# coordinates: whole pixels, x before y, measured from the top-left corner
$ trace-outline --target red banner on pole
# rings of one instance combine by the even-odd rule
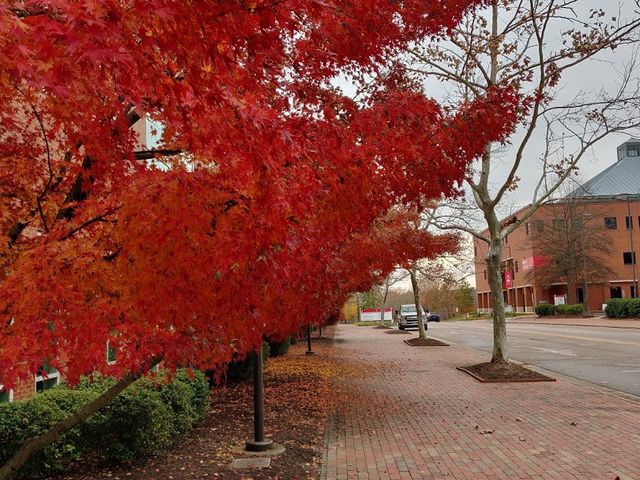
[[[510,271],[505,271],[503,276],[503,280],[504,288],[508,289],[513,288],[513,273]]]

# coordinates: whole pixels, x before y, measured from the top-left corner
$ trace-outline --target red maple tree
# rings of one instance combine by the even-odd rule
[[[349,293],[364,288],[406,258],[430,256],[450,247],[448,241],[426,238],[408,242],[400,223],[389,223],[394,205],[454,194],[469,161],[489,142],[499,140],[513,128],[520,102],[513,89],[496,87],[488,97],[448,112],[388,71],[399,46],[452,28],[473,0],[407,1],[366,0],[322,2],[317,0],[201,2],[149,0],[84,2],[22,0],[0,5],[0,203],[0,256],[4,277],[0,286],[0,377],[8,388],[19,377],[34,373],[44,360],[61,371],[72,384],[82,375],[97,371],[121,377],[136,375],[161,357],[168,367],[183,365],[212,368],[224,365],[236,354],[252,351],[265,335],[288,335],[313,318],[323,318],[336,311]],[[161,150],[138,152],[130,126],[145,115],[163,127]],[[335,90],[330,80],[344,73],[355,79],[383,77],[358,104]],[[104,360],[107,343],[118,351],[116,364]]]

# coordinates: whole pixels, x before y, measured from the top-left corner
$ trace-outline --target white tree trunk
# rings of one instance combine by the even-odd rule
[[[502,239],[499,234],[492,235],[491,241],[486,259],[489,284],[491,291],[492,305],[493,335],[494,339],[493,344],[492,363],[503,363],[508,361],[505,307],[503,293],[503,284],[501,272],[502,252]]]
[[[420,301],[420,295],[419,286],[417,280],[416,268],[413,265],[409,271],[411,280],[414,297],[414,301],[416,309],[419,334],[419,339],[426,339],[426,331],[424,326],[422,313],[422,309]]]

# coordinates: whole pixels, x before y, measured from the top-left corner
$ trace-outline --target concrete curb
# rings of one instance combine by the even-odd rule
[[[635,404],[640,404],[640,396],[638,396],[593,383],[571,377],[564,374],[526,363],[516,360],[511,359],[508,361],[525,366],[544,375],[551,376],[575,385],[590,389],[609,396],[625,400]],[[490,354],[452,341],[432,336],[432,338],[448,343],[453,346],[478,354],[490,357]]]
[[[507,325],[516,325],[520,324],[527,325],[543,325],[566,326],[578,326],[585,327],[606,328],[631,329],[640,330],[640,325],[624,325],[626,326],[618,325],[590,324],[582,323],[581,324],[575,323],[544,322],[524,321],[517,321],[513,322],[507,321]]]

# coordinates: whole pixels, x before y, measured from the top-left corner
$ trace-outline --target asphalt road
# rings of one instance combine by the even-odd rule
[[[507,324],[510,358],[578,379],[635,395],[640,396],[640,329],[525,324]],[[490,353],[492,349],[492,324],[487,321],[465,321],[463,322],[451,322],[429,323],[428,334],[461,345]]]

